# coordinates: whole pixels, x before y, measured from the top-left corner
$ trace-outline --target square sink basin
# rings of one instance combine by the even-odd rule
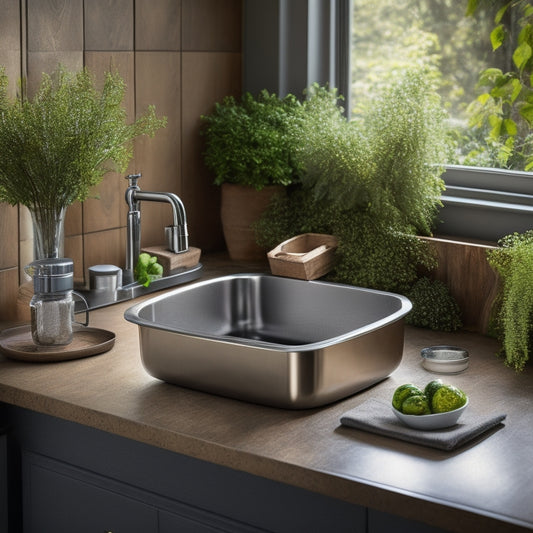
[[[404,317],[411,309],[411,302],[401,295],[322,281],[307,281],[261,274],[238,274],[203,281],[179,288],[137,304],[126,310],[125,319],[138,325],[142,363],[149,374],[166,382],[238,399],[278,407],[296,409],[321,406],[351,395],[384,379],[398,367],[402,358],[404,339]]]

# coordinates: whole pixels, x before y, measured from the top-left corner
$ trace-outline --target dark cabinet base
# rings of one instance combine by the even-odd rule
[[[23,533],[86,533],[111,531],[115,533],[163,533],[264,532],[293,533],[297,532],[376,533],[388,532],[435,533],[439,530],[297,488],[130,440],[84,426],[0,403],[0,409],[10,422],[16,442],[22,452]],[[8,533],[20,533],[13,528]]]

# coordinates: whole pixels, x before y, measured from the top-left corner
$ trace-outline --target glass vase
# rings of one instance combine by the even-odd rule
[[[31,214],[33,230],[33,244],[34,260],[50,258],[60,258],[64,256],[64,223],[66,207],[54,208],[49,208],[41,206],[34,206],[29,209]]]

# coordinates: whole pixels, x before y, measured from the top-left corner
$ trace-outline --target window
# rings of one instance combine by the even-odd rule
[[[533,3],[525,0],[415,0],[354,0],[354,17],[352,27],[352,82],[351,99],[353,112],[357,114],[357,104],[376,86],[395,78],[395,72],[413,66],[426,68],[434,80],[449,115],[450,130],[456,147],[449,163],[520,170],[533,170],[533,93],[531,76],[533,71]]]
[[[345,96],[348,109],[356,108],[358,94],[368,95],[370,84],[393,78],[395,68],[405,67],[404,60],[409,59],[431,68],[441,85],[439,89],[458,132],[463,132],[466,139],[443,176],[447,189],[442,198],[441,223],[437,233],[494,241],[506,234],[533,228],[533,171],[509,170],[511,164],[498,164],[499,145],[487,146],[476,155],[476,144],[488,137],[491,130],[468,132],[468,105],[477,97],[476,86],[480,72],[486,67],[500,67],[503,74],[507,71],[518,36],[493,54],[490,36],[498,7],[507,5],[510,0],[295,0],[289,2],[245,0],[244,77],[243,89],[253,92],[265,88],[281,95],[290,92],[297,94],[313,81],[338,87]],[[503,13],[502,20],[506,27],[518,29],[533,22],[533,0],[512,0],[514,8]],[[521,95],[531,97],[531,72],[533,61],[531,56],[522,72],[528,90]],[[465,17],[467,6],[479,4],[474,17]],[[354,95],[349,93],[351,73]],[[533,29],[526,36],[533,41]],[[498,216],[493,215],[493,208],[497,210]],[[473,212],[480,215],[473,220]]]
[[[493,241],[513,232],[523,232],[533,227],[533,4],[530,0],[387,0],[353,0],[351,63],[351,112],[358,113],[357,102],[376,91],[371,88],[395,78],[395,72],[410,66],[424,67],[431,72],[449,115],[450,134],[456,144],[443,176],[447,188],[442,197],[441,223],[435,230],[439,234]]]

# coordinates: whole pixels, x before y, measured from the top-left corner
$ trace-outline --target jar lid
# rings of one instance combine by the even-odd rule
[[[29,275],[33,277],[34,289],[34,293],[49,293],[69,291],[73,289],[73,263],[72,259],[66,258],[47,258],[34,261],[27,266],[25,270]]]

